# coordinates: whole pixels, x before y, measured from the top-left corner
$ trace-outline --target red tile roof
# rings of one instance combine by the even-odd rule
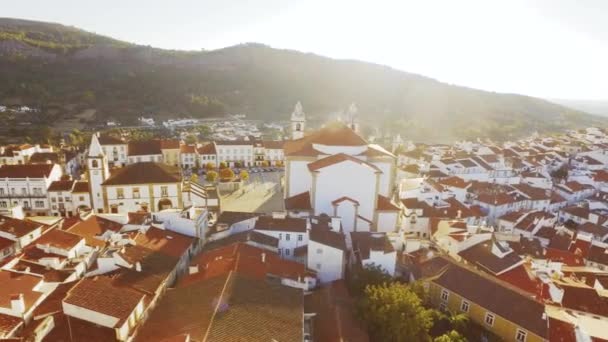
[[[216,150],[215,143],[211,142],[213,143],[208,143],[198,148],[198,153],[201,155],[214,155],[216,154]]]
[[[285,210],[312,210],[311,202],[310,198],[310,194],[307,190],[306,192],[301,193],[285,199]]]
[[[0,313],[0,340],[5,341],[2,337],[7,336],[17,330],[19,326],[24,323],[23,319],[16,317]],[[6,341],[13,341],[8,338],[7,337]],[[20,339],[15,339],[14,341],[20,341]]]
[[[78,181],[74,186],[74,187],[72,191],[74,193],[85,193],[90,192],[89,187],[89,183],[86,181]]]
[[[190,264],[193,265],[199,265],[199,272],[185,277],[183,279],[178,286],[183,287],[194,282],[215,277],[233,271],[251,278],[265,280],[268,275],[277,277],[303,281],[304,278],[309,272],[303,264],[281,258],[277,254],[261,248],[256,247],[243,243],[235,243],[230,245],[207,251],[196,257]]]
[[[29,234],[43,226],[42,224],[31,221],[26,220],[22,220],[10,217],[0,215],[0,231],[13,235],[19,238]]]
[[[159,140],[153,140],[149,141],[130,141],[128,144],[128,156],[154,155],[158,155],[162,154],[161,148]]]
[[[174,257],[179,258],[186,253],[193,244],[196,239],[191,237],[176,233],[171,231],[151,227],[144,233],[139,233],[134,239],[137,245]]]
[[[345,201],[349,201],[355,204],[355,205],[359,205],[360,203],[356,200],[346,196],[343,196],[331,202],[333,206],[334,205],[337,205],[342,202]]]
[[[0,168],[0,178],[27,178],[42,178],[49,177],[53,168],[56,164],[25,164],[23,165],[3,165]]]
[[[113,286],[110,279],[105,277],[97,277],[93,278],[84,278],[69,291],[63,302],[113,317],[119,320],[115,327],[122,325],[144,297],[144,295],[136,291],[125,288],[120,288]]]
[[[122,224],[93,215],[85,220],[78,223],[67,230],[69,232],[84,237],[88,246],[97,246],[101,247],[105,246],[105,241],[96,238],[109,230],[117,233],[122,228]]]
[[[131,164],[119,169],[108,178],[102,185],[120,185],[143,184],[174,183],[179,183],[181,180],[180,172],[178,168],[161,163],[149,162],[141,162],[139,163]]]
[[[35,244],[40,245],[50,246],[66,250],[70,250],[83,240],[81,236],[71,233],[57,229],[53,229],[48,232],[44,234],[38,239],[35,242]]]
[[[392,201],[388,198],[384,196],[380,195],[378,195],[377,206],[376,210],[385,211],[399,211],[400,209],[399,207],[392,203]]]
[[[30,309],[43,294],[42,292],[38,292],[33,290],[38,284],[42,282],[42,278],[36,277],[31,275],[12,272],[8,271],[0,270],[0,307],[9,308],[11,307],[11,297],[18,294],[23,294],[26,311]]]
[[[260,216],[256,222],[254,229],[260,231],[277,231],[306,233],[307,224],[306,219],[302,218],[284,217],[286,218],[275,218],[271,216]]]
[[[366,141],[352,130],[345,125],[340,123],[328,125],[313,133],[300,139],[287,141],[285,142],[284,147],[285,155],[317,155],[320,153],[312,147],[313,144],[317,144],[335,146],[363,146],[368,145]]]
[[[344,281],[340,280],[325,285],[311,293],[305,296],[305,314],[315,314],[312,320],[313,341],[336,341],[365,342],[369,341],[369,337],[363,326],[355,316],[355,304],[349,293]]]
[[[318,160],[308,164],[308,169],[312,172],[316,171],[320,169],[346,161],[350,161],[360,165],[363,165],[371,168],[376,172],[381,173],[382,171],[375,165],[349,155],[342,153],[332,155]]]
[[[56,181],[52,182],[48,189],[48,191],[54,191],[58,192],[65,191],[71,191],[75,181],[73,180],[62,180],[60,181]]]

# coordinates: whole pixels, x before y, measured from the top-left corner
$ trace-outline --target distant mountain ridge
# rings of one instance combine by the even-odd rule
[[[212,51],[182,51],[166,50],[128,43],[58,24],[4,18],[0,18],[0,73],[4,76],[0,86],[0,104],[26,104],[40,106],[49,116],[47,120],[59,122],[86,108],[97,109],[96,120],[115,118],[130,123],[143,113],[165,117],[178,114],[199,117],[217,116],[226,113],[243,113],[253,118],[286,120],[296,102],[301,100],[309,119],[323,121],[327,114],[341,111],[356,101],[362,121],[403,134],[414,140],[450,141],[456,139],[482,137],[501,139],[516,138],[536,131],[549,132],[592,125],[605,125],[605,119],[540,99],[521,95],[500,94],[445,84],[426,77],[375,64],[351,60],[337,60],[308,53],[276,49],[260,44],[244,44]]]
[[[608,118],[608,101],[594,100],[587,100],[565,99],[550,99],[550,101],[572,108],[586,112],[591,114],[603,116]]]

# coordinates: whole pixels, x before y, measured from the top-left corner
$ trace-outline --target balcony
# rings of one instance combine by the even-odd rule
[[[40,193],[36,194],[12,194],[2,193],[4,194],[0,194],[0,198],[18,199],[21,198],[41,198],[46,199],[48,195]]]

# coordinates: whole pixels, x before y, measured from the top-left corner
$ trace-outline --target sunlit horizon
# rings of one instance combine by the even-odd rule
[[[608,15],[608,3],[588,0],[584,9],[580,1],[517,1],[501,2],[476,0],[458,1],[380,1],[372,4],[348,1],[266,1],[258,6],[237,1],[217,2],[207,1],[177,1],[166,7],[153,1],[124,3],[114,0],[79,7],[80,3],[68,0],[52,3],[28,0],[4,5],[2,16],[61,23],[133,43],[168,49],[189,50],[212,50],[248,42],[256,42],[276,48],[297,50],[340,59],[353,59],[385,65],[407,72],[426,76],[446,83],[502,93],[515,93],[551,99],[608,100],[608,69],[605,65],[608,58],[608,25],[600,19]]]

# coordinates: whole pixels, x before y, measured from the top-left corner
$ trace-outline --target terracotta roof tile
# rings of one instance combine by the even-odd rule
[[[385,211],[398,211],[401,209],[393,203],[390,199],[384,196],[380,195],[378,195],[377,206],[376,210]]]
[[[23,165],[3,165],[0,168],[0,178],[27,178],[25,177],[34,178],[40,178],[49,177],[53,168],[56,164],[25,164]]]
[[[0,231],[13,235],[19,238],[31,233],[35,230],[39,229],[44,225],[27,220],[23,220],[5,216],[0,215]]]
[[[162,163],[148,162],[141,162],[128,165],[119,169],[108,178],[102,185],[120,185],[143,184],[174,183],[179,183],[181,180],[179,169]]]
[[[193,244],[196,238],[191,237],[170,231],[156,228],[151,226],[145,233],[139,233],[134,239],[137,245],[165,254],[174,257],[179,258],[186,253]]]
[[[529,297],[529,295],[511,288],[504,285],[494,278],[490,276],[483,275],[469,268],[458,265],[454,263],[450,263],[446,270],[437,277],[431,281],[448,290],[457,294],[489,311],[494,313],[543,338],[547,337],[547,327],[546,320],[543,319],[544,313],[544,304]]]
[[[65,191],[67,192],[71,191],[75,182],[74,180],[62,180],[60,181],[55,181],[51,183],[48,189],[48,191],[57,191],[57,192],[61,191]]]
[[[381,173],[382,171],[376,166],[363,160],[343,153],[332,155],[318,160],[308,164],[307,166],[310,171],[313,172],[332,165],[340,163],[346,161],[350,161],[360,165],[363,165],[371,168],[376,172]]]
[[[302,233],[306,232],[307,224],[306,219],[302,218],[284,217],[286,218],[275,218],[271,216],[260,216],[256,222],[254,229],[260,231],[277,231],[298,232]]]
[[[286,210],[312,210],[311,202],[310,197],[310,191],[304,192],[285,199],[284,201]]]
[[[53,229],[48,232],[44,234],[39,238],[35,240],[35,244],[49,246],[66,250],[70,250],[83,240],[81,236],[71,233],[57,229]]]
[[[66,303],[110,316],[119,320],[115,327],[120,326],[135,309],[139,302],[144,298],[144,294],[139,293],[136,291],[125,288],[119,288],[112,285],[111,280],[105,277],[96,277],[94,278],[84,278],[77,283],[68,293],[64,301]]]

